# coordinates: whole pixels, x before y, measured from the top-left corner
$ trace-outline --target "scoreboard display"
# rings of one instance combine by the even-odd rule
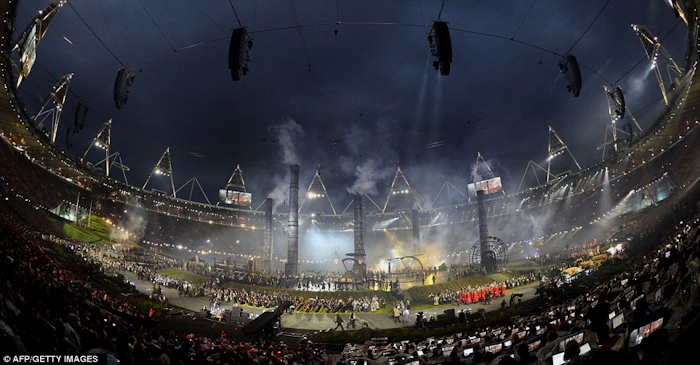
[[[252,204],[252,194],[250,193],[237,191],[229,189],[219,189],[219,199],[220,203],[239,206],[248,207]]]
[[[468,192],[470,196],[476,196],[476,192],[480,190],[484,191],[486,195],[493,194],[502,191],[501,177],[495,177],[490,179],[478,181],[476,183],[472,183],[468,184]]]

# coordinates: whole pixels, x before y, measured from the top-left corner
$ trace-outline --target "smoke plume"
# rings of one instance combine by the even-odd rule
[[[377,193],[377,183],[391,176],[393,170],[387,167],[382,167],[378,161],[374,159],[370,159],[355,167],[355,180],[351,186],[347,189],[349,193],[357,194],[355,193],[374,195]]]
[[[299,164],[300,160],[296,146],[298,141],[304,136],[304,131],[301,125],[299,124],[293,119],[290,116],[285,123],[270,127],[276,134],[281,150],[284,164],[288,165],[293,164]]]

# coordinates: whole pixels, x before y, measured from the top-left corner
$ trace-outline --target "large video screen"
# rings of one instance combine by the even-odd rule
[[[241,206],[250,207],[252,200],[252,193],[243,192],[227,189],[219,189],[219,201],[224,204]]]
[[[487,195],[495,193],[502,191],[501,177],[495,177],[490,179],[479,181],[472,183],[468,184],[468,193],[472,196],[476,196],[476,191],[483,190]]]

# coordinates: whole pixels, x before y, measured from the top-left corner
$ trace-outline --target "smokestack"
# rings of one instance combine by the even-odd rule
[[[265,270],[269,273],[273,273],[273,262],[272,260],[274,248],[274,244],[273,239],[274,235],[273,230],[273,224],[272,213],[274,204],[274,200],[271,198],[267,198],[265,201],[265,215],[264,238],[263,261],[264,270]]]
[[[481,265],[483,270],[488,271],[490,265],[488,265],[490,254],[489,256],[488,238],[489,234],[488,232],[487,217],[486,208],[484,202],[484,198],[485,192],[482,190],[477,190],[477,201],[478,213],[479,225],[478,223],[479,231],[480,253],[481,261]]]
[[[299,203],[298,199],[299,181],[299,165],[294,164],[290,165],[289,208],[288,235],[288,249],[287,262],[285,266],[285,274],[290,275],[296,275],[298,271],[299,234],[298,209]]]
[[[353,256],[356,261],[353,265],[353,272],[363,278],[366,276],[365,252],[364,245],[364,218],[362,196],[363,195],[358,193],[354,197],[353,204],[354,218],[353,222],[354,244],[354,249]]]
[[[413,253],[414,254],[418,253],[420,248],[420,226],[418,210],[416,209],[412,209],[411,214],[412,237]]]

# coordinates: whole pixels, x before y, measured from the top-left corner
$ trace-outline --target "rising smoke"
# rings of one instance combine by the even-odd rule
[[[305,134],[303,127],[292,118],[288,117],[283,123],[270,127],[270,131],[278,142],[284,165],[300,164],[298,147]],[[282,204],[288,201],[289,195],[289,173],[287,168],[284,168],[285,176],[275,175],[272,178],[274,188],[266,195],[274,200],[273,210],[275,210]]]
[[[120,222],[121,227],[124,228],[124,232],[113,228],[110,233],[110,237],[112,240],[119,241],[127,240],[135,242],[139,242],[144,236],[147,224],[146,214],[143,208],[141,208],[139,202],[135,199],[132,198],[125,206],[125,215]]]
[[[288,165],[291,164],[300,164],[300,161],[298,153],[297,146],[300,140],[304,135],[304,131],[301,125],[297,123],[297,122],[289,116],[284,123],[271,127],[271,130],[275,132],[278,141],[280,146],[284,164]]]
[[[346,190],[352,194],[360,193],[363,194],[376,195],[378,192],[377,185],[380,181],[384,181],[392,175],[393,169],[387,166],[382,166],[382,163],[374,159],[369,159],[355,167],[355,180],[351,186]]]

